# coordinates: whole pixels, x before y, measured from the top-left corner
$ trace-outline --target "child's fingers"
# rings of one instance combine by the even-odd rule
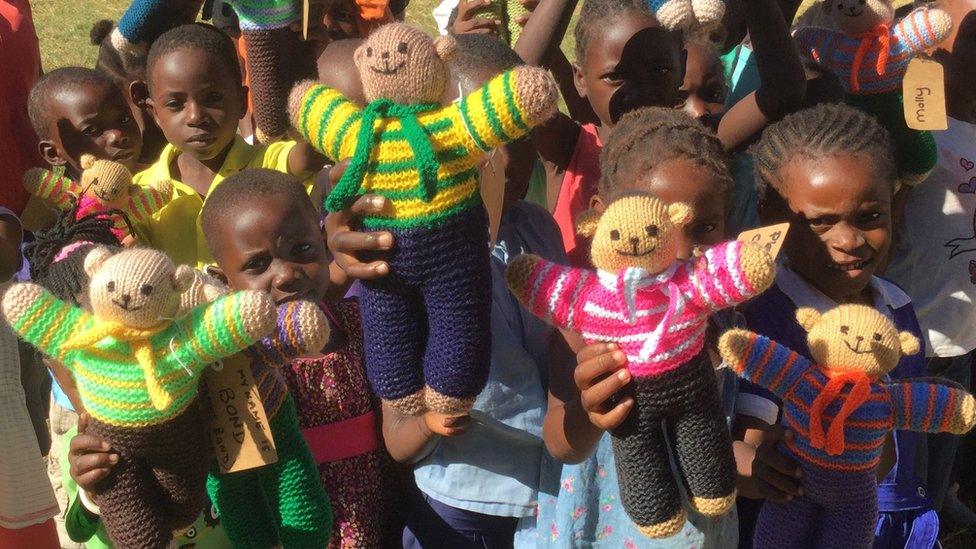
[[[84,434],[86,430],[89,423],[89,416],[86,412],[82,412],[78,417],[77,426],[77,434]]]
[[[518,26],[524,27],[528,21],[531,16],[530,12],[529,13],[523,14],[516,17],[515,21]]]
[[[345,263],[336,261],[349,277],[362,280],[369,280],[385,276],[389,273],[389,267],[388,263],[381,261],[377,261],[370,263],[363,263],[355,260]]]
[[[70,471],[73,476],[81,476],[98,469],[111,469],[111,467],[118,463],[118,455],[114,453],[104,452],[96,452],[75,456],[70,463]]]
[[[495,32],[501,23],[499,20],[487,18],[488,17],[477,16],[465,22],[465,26],[462,32],[464,34],[486,34]]]
[[[764,442],[757,450],[756,458],[756,462],[783,475],[798,479],[802,476],[802,469],[792,460],[782,454],[771,445]]]
[[[604,430],[611,430],[620,426],[631,412],[634,404],[634,399],[631,397],[626,397],[609,411],[602,414],[590,414],[591,423],[598,428]]]
[[[82,434],[73,437],[69,444],[69,453],[79,455],[91,452],[108,452],[111,448],[110,444],[106,441],[94,435]]]
[[[350,206],[349,211],[353,216],[376,215],[383,214],[387,204],[386,198],[379,195],[367,194],[360,197]]]
[[[589,344],[580,349],[577,355],[577,361],[580,363],[597,357],[604,354],[608,354],[618,349],[617,345],[613,343],[607,343],[599,342],[597,343]]]
[[[574,380],[577,386],[582,390],[589,389],[596,379],[602,376],[623,368],[626,362],[626,357],[621,351],[617,350],[610,353],[603,354],[591,359],[579,363],[574,372]]]
[[[620,369],[613,375],[608,376],[581,392],[581,403],[587,412],[602,411],[605,403],[631,381],[631,374],[625,369]]]
[[[345,231],[333,235],[331,245],[334,252],[352,254],[363,251],[377,251],[388,250],[392,248],[394,242],[392,233],[384,231],[374,232],[367,232]]]
[[[77,485],[83,489],[90,490],[100,481],[109,475],[112,469],[104,468],[98,468],[79,475],[71,474]]]
[[[784,488],[777,485],[777,480],[764,478],[756,476],[752,479],[761,496],[766,499],[778,502],[790,501],[795,495],[789,487]],[[790,481],[784,478],[778,480],[786,484]]]

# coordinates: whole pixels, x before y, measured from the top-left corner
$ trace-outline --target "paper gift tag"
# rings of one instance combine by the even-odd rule
[[[789,223],[780,223],[782,224],[773,225],[750,230],[744,231],[738,236],[737,240],[743,242],[752,242],[762,245],[774,260],[776,258],[782,246],[789,228]]]
[[[502,155],[496,150],[492,150],[481,170],[479,179],[481,196],[488,215],[491,245],[494,246],[499,229],[505,193],[505,176]]]
[[[904,116],[908,127],[917,130],[946,130],[948,126],[945,101],[944,68],[937,62],[927,58],[915,57],[910,63],[903,81],[903,96]]]
[[[200,388],[201,404],[216,458],[222,474],[252,469],[277,462],[278,458],[268,419],[250,368],[250,359],[244,355],[238,354],[224,360],[221,369],[208,368]]]
[[[307,42],[308,38],[308,32],[310,13],[310,0],[302,0],[302,40]]]

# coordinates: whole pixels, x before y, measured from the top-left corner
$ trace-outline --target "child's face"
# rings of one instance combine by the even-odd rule
[[[964,19],[959,29],[951,55],[945,62],[946,90],[947,114],[958,120],[976,125],[976,11],[971,11]]]
[[[719,192],[723,185],[708,170],[692,162],[682,159],[676,159],[661,164],[649,172],[639,173],[622,170],[617,174],[621,181],[630,181],[634,183],[620,185],[615,194],[631,191],[648,192],[668,204],[680,202],[690,205],[693,211],[692,220],[683,227],[682,239],[678,247],[678,258],[683,259],[690,258],[695,247],[717,245],[725,239],[725,219],[728,201],[727,193]],[[597,196],[595,207],[602,210],[605,200],[613,199]]]
[[[322,299],[330,284],[329,265],[331,258],[326,248],[317,218],[308,206],[295,203],[284,194],[256,197],[239,210],[230,215],[224,215],[222,221],[215,226],[218,231],[217,240],[222,245],[217,261],[219,269],[232,289],[240,290],[246,289],[268,291],[278,304],[297,299],[316,301]]]
[[[576,87],[581,96],[586,97],[605,128],[610,128],[624,114],[645,106],[674,107],[681,103],[679,91],[683,76],[680,40],[677,35],[662,28],[653,20],[635,10],[606,23],[602,32],[593,32],[583,57],[574,66],[574,76]]]
[[[890,244],[891,222],[892,183],[880,177],[872,160],[862,155],[840,155],[820,158],[799,158],[786,163],[779,172],[784,188],[781,196],[772,188],[768,189],[766,199],[760,206],[760,215],[765,224],[787,222],[791,224],[784,250],[792,270],[836,302],[864,302],[868,297],[863,293],[875,271],[886,255]]]
[[[681,89],[686,95],[683,110],[697,119],[709,114],[718,114],[724,112],[725,91],[724,77],[720,59],[706,48],[695,42],[690,42],[684,47],[687,55],[684,81]]]
[[[100,159],[110,159],[122,163],[131,171],[136,166],[142,146],[141,132],[121,91],[110,83],[89,83],[57,91],[45,104],[49,112],[48,140],[40,141],[40,152],[47,162],[53,165],[69,165],[80,172],[79,158],[84,154],[90,154]]]
[[[238,67],[223,66],[217,58],[199,49],[187,47],[175,50],[157,59],[152,68],[151,82],[147,104],[169,143],[202,162],[214,159],[227,150],[236,136],[239,122],[246,111],[246,89],[238,84],[230,71],[237,71]]]

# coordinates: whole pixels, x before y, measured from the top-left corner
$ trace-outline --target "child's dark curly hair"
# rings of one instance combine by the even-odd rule
[[[577,62],[581,63],[590,38],[594,33],[599,32],[614,19],[623,14],[636,11],[649,18],[654,19],[653,14],[639,6],[636,0],[584,0],[574,32],[574,37],[576,41],[575,54]]]
[[[221,65],[229,68],[231,76],[238,85],[242,85],[242,74],[240,68],[240,63],[235,45],[229,36],[211,25],[203,23],[191,23],[178,26],[165,32],[154,42],[150,48],[146,62],[146,75],[147,83],[151,84],[153,68],[158,59],[169,53],[183,49],[195,49],[201,51],[219,61]]]
[[[666,162],[677,159],[688,160],[709,171],[721,184],[721,193],[731,193],[733,182],[724,149],[718,137],[695,119],[679,110],[655,107],[645,107],[625,114],[614,127],[600,154],[601,174],[598,192],[604,199],[611,200],[616,194],[618,188],[631,182],[620,181],[619,172],[626,166],[628,173],[646,173]]]
[[[892,183],[892,190],[897,177],[897,167],[890,137],[884,127],[872,117],[856,109],[843,104],[822,104],[789,115],[765,129],[759,141],[749,149],[755,165],[757,191],[760,201],[764,200],[767,189],[771,186],[781,197],[785,182],[780,177],[781,167],[797,158],[814,159],[844,155],[860,155],[872,162],[880,177]]]
[[[25,246],[25,256],[29,262],[31,278],[36,282],[49,290],[60,299],[78,305],[77,296],[87,287],[88,277],[84,270],[84,259],[88,252],[99,244],[118,248],[119,242],[111,230],[113,226],[112,221],[103,214],[85,216],[75,221],[75,211],[70,209],[62,211],[53,227],[47,230],[35,233],[35,239]],[[62,259],[54,261],[65,247],[78,242],[84,243],[73,249]]]

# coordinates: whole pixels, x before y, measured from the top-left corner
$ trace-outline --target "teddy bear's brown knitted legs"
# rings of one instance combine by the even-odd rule
[[[242,29],[247,57],[246,68],[249,75],[256,125],[260,133],[259,137],[261,141],[273,140],[284,136],[290,126],[287,108],[287,99],[292,86],[302,79],[315,78],[315,62],[312,42],[303,42],[298,33],[286,28],[254,30]]]
[[[147,458],[152,468],[152,473],[162,491],[162,500],[171,525],[172,529],[184,528],[196,521],[204,504],[206,493],[210,442],[204,429],[202,418],[195,412],[199,407],[193,403],[188,410],[164,429],[157,431],[155,438],[155,449]]]

